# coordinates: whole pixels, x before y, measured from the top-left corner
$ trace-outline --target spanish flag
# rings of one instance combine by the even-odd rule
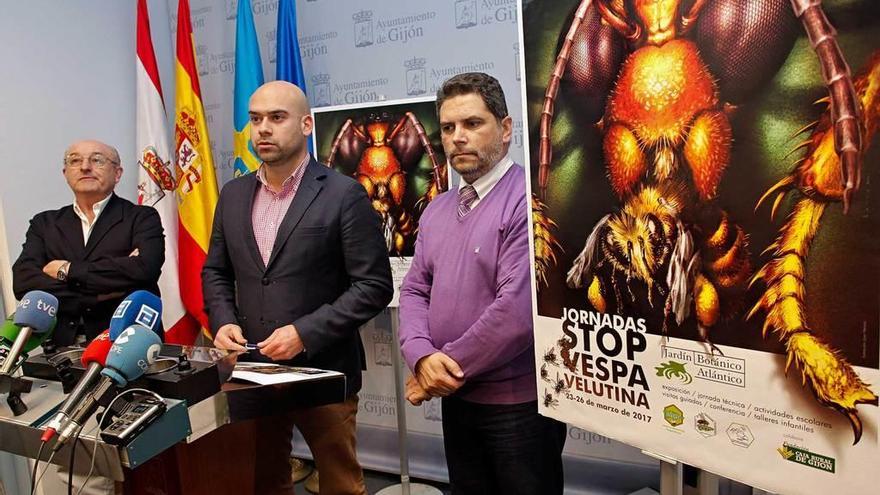
[[[138,185],[138,203],[154,207],[159,213],[165,233],[165,260],[159,280],[163,312],[162,318],[167,342],[188,345],[193,344],[194,335],[198,335],[200,323],[186,312],[180,294],[178,259],[178,206],[172,149],[159,74],[152,41],[148,11],[146,0],[138,0],[137,13],[136,46],[137,50],[136,79],[137,83],[136,138],[139,168]]]
[[[180,293],[187,313],[198,320],[204,330],[209,329],[202,296],[201,273],[208,249],[214,211],[218,200],[218,189],[199,83],[188,0],[179,0],[178,11],[176,54],[175,141],[179,225],[178,242]]]

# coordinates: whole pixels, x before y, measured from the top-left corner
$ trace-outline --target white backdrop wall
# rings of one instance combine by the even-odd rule
[[[61,173],[63,152],[71,142],[93,137],[116,146],[120,152],[125,171],[116,192],[132,201],[136,196],[136,165],[133,161],[135,128],[135,81],[134,62],[136,5],[135,1],[103,0],[58,1],[54,0],[28,0],[24,1],[3,1],[0,7],[0,58],[3,62],[3,74],[0,78],[0,158],[0,196],[3,202],[7,237],[0,242],[7,244],[11,260],[18,258],[29,219],[37,212],[71,203],[72,195]],[[28,493],[28,468],[23,459],[0,452],[0,475],[8,494]],[[170,55],[171,41],[166,22],[154,26],[154,32],[166,32],[156,40],[157,50]],[[161,19],[167,18],[166,2],[151,1],[151,11]],[[166,56],[162,72],[168,72],[170,60]]]
[[[397,99],[434,94],[444,80],[458,72],[483,71],[496,76],[504,87],[515,130],[511,154],[521,164],[523,157],[522,124],[515,0],[297,0],[298,31],[309,100],[314,107]],[[192,22],[196,44],[200,78],[219,180],[224,183],[231,178],[233,169],[232,100],[235,63],[234,40],[237,0],[190,0]],[[275,36],[278,0],[250,0],[267,81],[275,79]],[[176,29],[176,0],[167,0],[172,32]]]
[[[125,171],[117,192],[132,201],[136,196],[136,164],[134,158],[135,79],[134,64],[136,5],[135,1],[97,0],[60,2],[51,0],[29,0],[25,2],[5,1],[0,8],[0,59],[4,64],[3,75],[0,79],[0,144],[3,178],[0,188],[5,207],[10,254],[13,260],[18,256],[29,219],[38,211],[70,204],[72,195],[61,173],[63,152],[70,143],[80,139],[95,138],[116,146],[120,151]],[[170,37],[164,22],[153,28],[165,28],[165,35],[156,43],[170,54]],[[167,18],[166,3],[151,2],[152,11]]]

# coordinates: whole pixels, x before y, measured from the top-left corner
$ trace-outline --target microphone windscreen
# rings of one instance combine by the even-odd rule
[[[112,317],[109,324],[110,338],[115,341],[123,330],[135,324],[141,325],[157,333],[161,321],[162,307],[161,300],[151,292],[143,290],[139,290],[130,294],[119,304]]]
[[[3,322],[0,326],[0,346],[6,347],[10,347],[17,337],[22,328],[14,323],[14,314]],[[32,334],[23,347],[23,352],[28,353],[42,344],[51,335],[51,331],[37,334]],[[53,321],[52,325],[53,329],[56,323]]]
[[[0,343],[5,342],[11,343],[15,341],[17,337],[20,330],[20,327],[14,323],[13,318],[14,315],[6,319],[0,326]]]
[[[81,360],[83,366],[87,367],[92,363],[97,363],[103,367],[106,365],[106,360],[110,349],[114,342],[109,337],[109,330],[106,330],[95,337],[92,341],[84,350]]]
[[[41,291],[31,291],[26,293],[17,306],[14,317],[14,323],[21,327],[27,326],[32,328],[34,333],[40,334],[48,332],[54,328],[58,306],[58,301],[56,297],[48,293]]]
[[[141,377],[155,360],[161,349],[161,340],[155,332],[143,326],[135,324],[123,330],[115,340],[107,356],[105,369],[101,373],[112,379],[120,386],[125,386],[128,382]]]

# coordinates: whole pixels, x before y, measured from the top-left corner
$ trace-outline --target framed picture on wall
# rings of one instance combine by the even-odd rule
[[[313,148],[317,159],[328,166],[357,180],[365,189],[372,205],[381,218],[381,226],[392,265],[395,282],[395,296],[391,305],[396,307],[399,286],[409,267],[413,254],[419,219],[427,206],[437,195],[447,190],[450,184],[447,164],[441,143],[434,97],[326,107],[313,110],[314,125]]]

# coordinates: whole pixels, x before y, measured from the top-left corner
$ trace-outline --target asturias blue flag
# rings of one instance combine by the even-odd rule
[[[306,83],[297,33],[297,21],[295,0],[279,0],[276,36],[276,79],[290,82],[296,85],[305,93],[306,89]],[[312,150],[312,141],[308,139],[308,146],[310,153]]]
[[[239,0],[237,12],[235,47],[234,109],[233,122],[235,130],[234,141],[234,176],[239,176],[252,172],[258,168],[260,161],[253,150],[250,141],[250,129],[248,109],[249,99],[253,92],[264,83],[263,71],[257,35],[255,30],[250,0]]]
[[[296,85],[305,92],[307,87],[302,65],[302,61],[297,33],[297,22],[295,0],[280,0],[279,4],[276,36],[277,52],[276,79],[288,81]]]

